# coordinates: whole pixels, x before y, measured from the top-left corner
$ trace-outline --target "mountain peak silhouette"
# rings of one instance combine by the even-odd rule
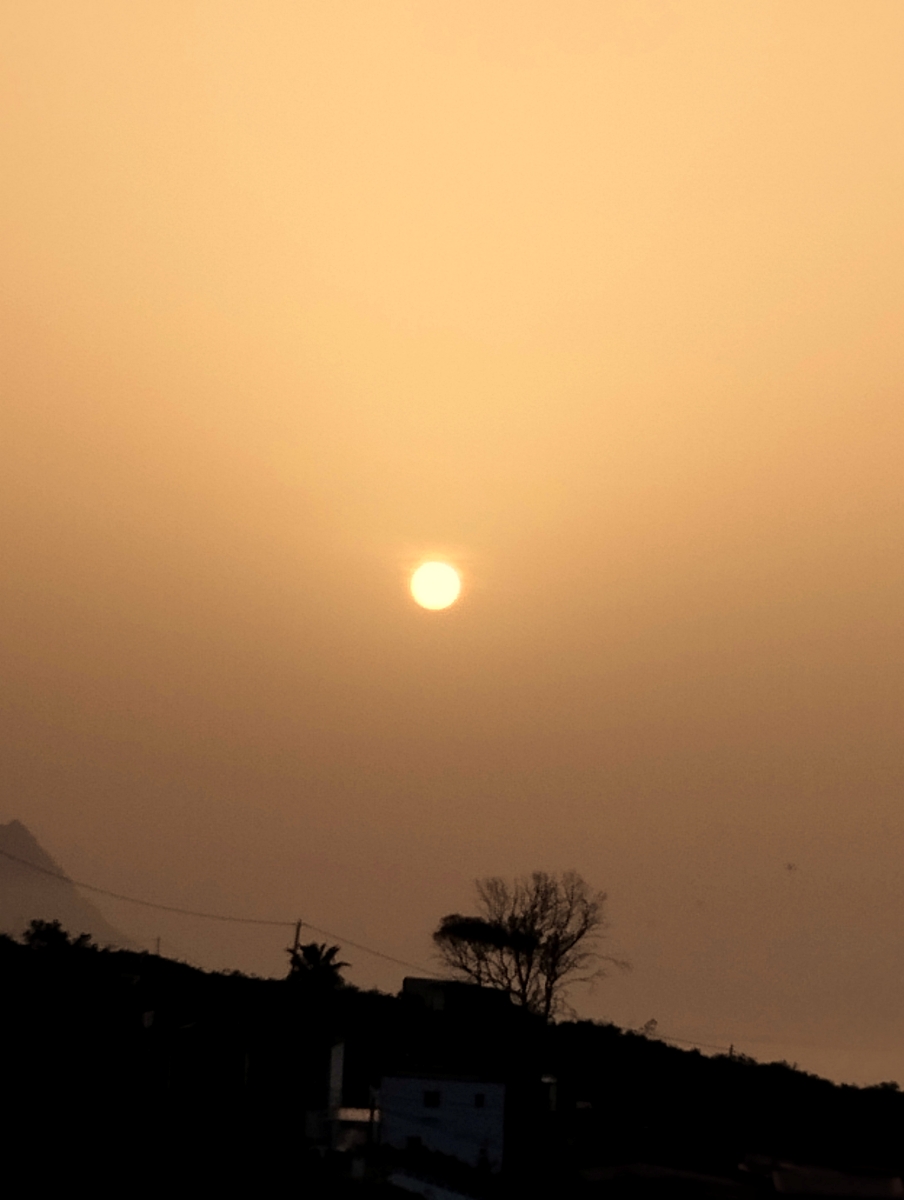
[[[0,826],[0,932],[19,938],[33,919],[59,920],[63,928],[73,935],[88,933],[97,945],[111,945],[132,949],[139,948],[134,941],[110,925],[95,906],[83,898],[60,866],[43,848],[28,828],[16,819]]]

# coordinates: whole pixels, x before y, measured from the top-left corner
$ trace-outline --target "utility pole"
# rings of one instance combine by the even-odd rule
[[[302,926],[302,922],[299,918],[295,924],[293,943],[291,949],[286,951],[290,954],[289,978],[295,978],[301,967],[299,956],[300,939]]]

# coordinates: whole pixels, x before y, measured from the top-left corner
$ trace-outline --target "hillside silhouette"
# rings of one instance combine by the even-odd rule
[[[894,1084],[862,1089],[836,1085],[783,1064],[764,1065],[740,1056],[707,1057],[610,1026],[581,1020],[547,1023],[495,991],[460,983],[410,979],[397,997],[347,985],[323,987],[316,971],[292,970],[284,980],[210,973],[151,954],[98,948],[37,922],[24,942],[0,936],[7,1089],[16,1101],[6,1132],[47,1171],[98,1182],[128,1179],[134,1189],[292,1190],[303,1195],[390,1195],[388,1180],[407,1170],[463,1196],[756,1195],[772,1191],[773,1163],[818,1164],[823,1175],[803,1175],[809,1194],[897,1195],[904,1162],[904,1099]],[[413,1140],[399,1149],[365,1139],[343,1145],[335,1136],[337,1112],[366,1125],[386,1077],[504,1081],[506,1092],[506,1165],[500,1176],[483,1173]],[[335,1096],[336,1046],[345,1057]],[[846,1192],[837,1180],[856,1179]],[[829,1179],[828,1192],[811,1183]]]

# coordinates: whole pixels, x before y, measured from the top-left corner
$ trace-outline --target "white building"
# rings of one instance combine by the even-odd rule
[[[345,1044],[339,1041],[331,1049],[327,1113],[325,1115],[330,1125],[329,1142],[332,1149],[344,1152],[355,1151],[375,1141],[375,1128],[380,1122],[380,1113],[373,1102],[368,1108],[343,1105],[345,1066]],[[308,1122],[309,1135],[319,1133],[316,1119],[319,1114],[311,1113],[312,1120]]]
[[[503,1156],[505,1089],[503,1083],[430,1075],[397,1075],[384,1077],[380,1086],[379,1103],[381,1123],[380,1141],[399,1149],[422,1146],[426,1149],[449,1155],[473,1167],[484,1165],[494,1172],[501,1169]]]

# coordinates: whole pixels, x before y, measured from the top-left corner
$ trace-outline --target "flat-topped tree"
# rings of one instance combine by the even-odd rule
[[[578,873],[571,871],[556,875],[538,871],[509,883],[497,876],[476,881],[479,914],[472,916],[453,913],[445,916],[432,936],[444,963],[458,977],[480,985],[505,989],[518,1003],[547,1020],[566,1010],[565,991],[574,983],[591,981],[604,975],[604,963],[618,961],[598,950],[605,927],[604,913],[605,893],[593,890]]]

